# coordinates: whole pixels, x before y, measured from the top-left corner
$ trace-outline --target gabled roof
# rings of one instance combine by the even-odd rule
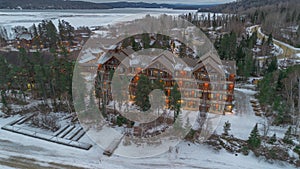
[[[211,51],[208,52],[202,56],[200,58],[198,61],[198,63],[202,62],[209,58],[213,60],[212,61],[216,63],[217,64],[222,64],[221,60],[220,59],[217,55],[218,54],[216,54]]]
[[[131,55],[136,52],[130,47],[128,48],[111,50],[102,55],[99,59],[97,63],[99,64],[103,64],[109,60],[114,57],[127,67],[140,67],[144,69],[149,68],[155,64],[155,63],[159,63],[163,65],[171,73],[177,70],[183,70],[190,71],[194,72],[203,67],[207,70],[208,73],[217,73],[223,75],[225,71],[225,73],[236,74],[236,70],[235,61],[221,61],[215,53],[209,52],[202,56],[198,61],[192,58],[185,57],[183,58],[179,58],[175,56],[169,51],[165,51],[154,57],[147,55],[137,55],[139,56]]]
[[[168,70],[172,73],[176,70],[182,70],[191,71],[193,68],[193,66],[191,66],[192,63],[188,64],[186,63],[187,61],[192,62],[193,59],[189,58],[184,60],[175,56],[170,52],[166,51],[165,51],[158,56],[153,59],[151,65],[147,66],[149,67],[154,64],[158,62],[162,64]],[[193,65],[198,62],[196,62],[195,59]]]
[[[27,40],[32,40],[33,39],[31,34],[29,33],[23,33],[19,35],[16,37],[20,40],[24,40],[22,39]]]
[[[103,64],[109,60],[114,57],[121,62],[127,57],[134,52],[132,52],[133,50],[131,49],[130,51],[130,48],[125,48],[127,49],[116,49],[110,50],[105,53],[101,56],[97,62],[99,64]]]
[[[156,64],[154,63],[159,63],[163,65],[169,73],[173,73],[174,72],[174,68],[175,60],[174,60],[172,55],[168,52],[164,52],[158,56],[153,58],[151,61],[151,63],[146,67],[149,68],[154,65]]]
[[[203,61],[198,63],[196,67],[194,67],[193,72],[194,72],[203,67],[205,68],[208,74],[213,73],[214,73],[214,71],[221,74],[221,76],[224,72],[223,67],[222,69],[221,64],[216,63],[213,59],[209,58],[208,58]],[[210,68],[214,69],[212,70],[208,69]]]
[[[200,68],[204,66],[206,70],[208,67],[209,66],[213,68],[213,69],[219,73],[223,74],[224,71],[222,67],[221,68],[222,63],[218,56],[214,53],[214,52],[210,51],[208,52],[202,56],[200,58],[198,61],[196,66],[194,67],[193,72],[197,71]],[[211,72],[212,73],[210,70],[207,70],[208,74]]]

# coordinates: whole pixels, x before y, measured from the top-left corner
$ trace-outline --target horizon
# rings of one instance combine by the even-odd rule
[[[223,4],[236,1],[237,0],[187,0],[183,3],[181,0],[163,0],[165,1],[157,0],[151,0],[147,1],[143,0],[78,0],[81,1],[91,2],[98,3],[103,3],[120,2],[140,2],[149,3],[166,4],[173,4],[190,5],[206,5],[219,4]],[[74,1],[78,1],[76,0],[71,0]]]

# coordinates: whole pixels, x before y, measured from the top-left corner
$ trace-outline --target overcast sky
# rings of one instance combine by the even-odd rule
[[[183,4],[210,4],[221,3],[225,3],[234,1],[236,0],[82,0],[84,1],[99,2],[97,3],[107,2],[111,2],[124,1],[135,2],[139,2],[156,3],[165,3],[174,4],[178,3]]]

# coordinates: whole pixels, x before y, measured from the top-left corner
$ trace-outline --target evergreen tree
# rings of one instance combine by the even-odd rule
[[[229,135],[229,131],[231,130],[230,127],[231,129],[231,124],[228,120],[227,123],[226,121],[223,127],[224,135],[227,136]]]
[[[39,43],[40,40],[38,30],[35,24],[33,24],[33,29],[32,27],[33,31],[32,29],[33,33],[32,31],[33,37],[33,44],[37,46],[39,49],[40,41]]]
[[[74,37],[75,35],[75,31],[74,33],[75,29],[73,26],[71,26],[69,22],[64,21],[66,26],[67,38],[67,39],[72,46],[73,43]]]
[[[33,30],[32,29],[33,33],[32,31],[33,37],[37,37],[38,36],[38,32],[37,28],[35,24],[34,23],[32,28]]]
[[[212,22],[213,28],[215,28],[219,25],[217,25],[217,20],[215,12],[213,15],[213,22],[212,20],[213,24]]]
[[[269,34],[268,39],[267,41],[268,45],[273,45],[273,38],[272,34],[273,33]]]
[[[131,40],[132,48],[135,52],[136,51],[140,50],[140,46],[138,42],[136,42],[134,37],[130,37]]]
[[[228,58],[226,59],[231,60],[235,60],[236,58],[235,59],[237,47],[237,38],[236,33],[232,31],[230,34],[229,39],[230,37],[229,41],[230,45],[229,43],[229,49],[226,50],[229,51]]]
[[[48,39],[49,45],[50,48],[55,49],[57,46],[58,39],[57,35],[57,31],[55,26],[52,21],[48,21],[46,27],[46,34]]]
[[[142,33],[142,38],[143,48],[146,49],[150,48],[150,39],[149,34],[145,33],[143,35]]]
[[[0,74],[0,90],[4,90],[8,88],[7,87],[8,81],[10,77],[8,77],[9,73],[9,68],[6,58],[4,56],[0,55],[0,71],[1,69]]]
[[[270,144],[274,144],[277,140],[275,132],[271,138],[270,138],[268,142]]]
[[[268,67],[267,70],[267,72],[271,72],[276,71],[278,67],[277,62],[277,58],[278,57],[274,56],[271,61],[271,62]]]
[[[63,24],[62,24],[61,20],[59,20],[58,27],[60,39],[61,41],[65,41],[66,39],[65,35],[66,35],[65,29]]]
[[[240,67],[239,74],[245,77],[246,78],[248,78],[251,74],[253,70],[254,66],[253,55],[251,51],[252,50],[246,49],[245,53],[245,57],[243,62],[239,62],[238,65],[239,69]]]
[[[163,90],[164,88],[164,84],[162,80],[161,81],[161,77],[158,77],[154,82],[154,84],[153,82],[151,89],[152,87],[152,91],[154,89],[158,89]]]
[[[247,142],[249,147],[253,149],[259,148],[261,144],[261,140],[260,135],[258,130],[258,126],[257,123],[251,132]]]
[[[225,34],[225,35],[220,37],[220,38],[217,43],[216,41],[217,49],[221,59],[226,60],[232,60],[236,59],[237,51],[237,37],[235,33],[233,32],[229,33],[231,34]]]
[[[137,83],[136,90],[136,97],[134,98],[135,102],[136,105],[139,106],[140,110],[145,111],[146,111],[151,107],[149,99],[149,96],[148,96],[151,91],[150,81],[147,76],[146,76],[142,74],[142,76],[141,74]]]
[[[173,87],[170,92],[169,100],[170,102],[170,107],[173,111],[174,109],[174,121],[175,121],[180,111],[181,104],[180,102],[181,98],[181,94],[179,90],[178,91],[178,87],[177,82]]]
[[[1,111],[7,114],[10,113],[11,109],[11,108],[7,102],[6,95],[5,91],[3,89],[1,92],[1,103],[4,105],[1,107]]]
[[[291,129],[292,131],[291,125],[286,132],[283,139],[283,142],[289,144],[293,144],[292,138],[292,134],[291,131],[292,133]]]

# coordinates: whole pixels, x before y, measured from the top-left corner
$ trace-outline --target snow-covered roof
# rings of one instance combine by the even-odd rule
[[[120,61],[120,62],[124,61],[124,59],[130,55],[135,52],[132,48],[128,47],[128,48],[121,49],[117,49],[117,46],[115,45],[113,45],[112,49],[114,50],[110,50],[103,54],[102,55],[99,59],[97,63],[99,64],[103,64],[113,57],[114,57]]]
[[[85,56],[84,54],[79,62],[80,63],[86,63],[92,60],[96,59],[97,58],[93,55],[85,54]]]
[[[203,56],[198,61],[192,58],[185,57],[183,58],[179,58],[175,56],[169,51],[165,51],[160,54],[156,56],[142,55],[131,55],[134,51],[131,49],[120,49],[117,51],[113,50],[106,53],[101,56],[98,61],[98,64],[103,64],[113,57],[119,60],[123,64],[128,67],[139,67],[144,69],[149,68],[153,68],[157,67],[157,63],[162,64],[165,70],[172,73],[176,70],[195,71],[202,67],[207,67],[207,66],[217,72],[229,74],[236,74],[236,67],[234,61],[226,61],[222,62],[213,52],[209,52]]]
[[[24,40],[22,39],[27,40],[32,40],[32,37],[30,33],[24,33],[22,34],[17,37],[19,40]]]

